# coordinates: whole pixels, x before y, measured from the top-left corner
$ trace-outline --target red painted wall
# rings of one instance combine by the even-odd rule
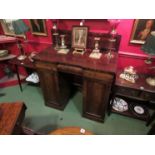
[[[145,63],[144,65],[144,59],[148,56],[142,51],[141,50],[141,45],[135,44],[130,44],[129,42],[134,20],[132,19],[121,19],[119,24],[117,28],[117,31],[122,37],[120,45],[119,54],[120,58],[119,56],[118,68],[123,68],[129,65],[133,65],[135,67],[141,72],[146,72],[148,71],[148,67]],[[25,49],[28,53],[33,51],[37,51],[38,52],[42,50],[48,46],[51,46],[52,42],[51,30],[53,25],[52,21],[51,19],[47,19],[46,21],[45,19],[48,36],[40,36],[34,35],[30,32],[26,33],[28,43],[24,45],[23,45]],[[93,20],[89,19],[85,21],[85,25],[89,27],[89,31],[103,32],[108,33],[110,30],[110,26],[109,22],[105,19],[97,19]],[[71,30],[73,25],[79,25],[79,24],[81,20],[76,20],[62,19],[58,21],[58,25],[59,29],[66,29]],[[18,53],[18,49],[15,47],[11,47],[12,53]],[[24,18],[24,22],[29,26],[30,24],[29,20]],[[3,34],[1,27],[0,29],[0,33]]]
[[[119,24],[117,28],[117,32],[122,36],[119,51],[119,55],[118,68],[121,69],[122,69],[127,66],[131,65],[135,67],[138,72],[148,73],[148,72],[152,74],[152,73],[155,74],[155,73],[153,70],[147,69],[153,65],[155,65],[155,61],[152,65],[146,65],[144,62],[144,61],[147,57],[147,56],[141,49],[141,45],[137,44],[131,44],[130,41],[130,37],[132,32],[133,22],[134,24],[134,19],[121,19]],[[89,26],[89,31],[94,32],[101,32],[108,33],[110,30],[110,25],[108,21],[109,20],[104,19],[100,20],[92,20],[88,19],[90,20],[85,20],[85,25],[88,26]],[[73,25],[79,25],[79,24],[81,20],[68,20],[62,19],[64,20],[59,20],[58,24],[60,29],[64,29],[71,30]]]
[[[129,42],[132,28],[134,20],[132,19],[121,19],[121,20],[117,28],[117,32],[122,36],[122,38],[120,46],[120,50],[121,54],[122,52],[126,54],[132,54],[142,56],[146,56],[140,49],[141,46],[136,44],[130,44]],[[43,36],[33,35],[30,31],[26,33],[27,39],[28,41],[38,43],[40,43],[36,45],[34,44],[29,45],[29,50],[33,50],[33,46],[34,46],[34,50],[39,50],[43,46],[44,48],[43,44],[51,44],[52,42],[51,31],[53,24],[51,19],[48,19],[44,22],[46,22],[46,25],[48,36]],[[110,31],[110,26],[109,22],[105,19],[99,19],[101,20],[94,19],[96,20],[87,19],[89,20],[85,20],[85,25],[89,26],[89,30],[92,31],[100,32],[104,32],[106,33]],[[73,25],[79,25],[79,24],[81,20],[69,20],[61,19],[60,21],[59,19],[58,25],[60,29],[66,29],[71,30]],[[24,21],[29,27],[30,25],[30,23],[28,19],[24,19]],[[0,26],[0,33],[2,34],[3,32]],[[40,44],[42,45],[39,45]]]
[[[120,49],[121,53],[122,51],[126,53],[126,54],[131,53],[135,55],[135,54],[141,56],[145,56],[145,54],[140,49],[141,46],[136,44],[131,44],[129,43],[130,39],[131,32],[134,20],[132,19],[121,19],[119,24],[117,28],[117,32],[122,36],[122,38],[120,46]],[[105,19],[99,20],[92,20],[88,19],[90,20],[85,20],[85,25],[88,26],[89,26],[89,31],[103,32],[108,33],[110,30],[110,26],[109,22]],[[62,29],[66,29],[71,30],[73,25],[79,25],[80,21],[81,20],[59,20],[59,28]]]

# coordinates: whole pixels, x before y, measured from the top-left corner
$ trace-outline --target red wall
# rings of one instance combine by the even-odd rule
[[[146,65],[144,62],[144,61],[147,57],[147,56],[141,49],[141,45],[137,44],[131,44],[130,42],[130,38],[134,21],[134,19],[121,19],[119,24],[117,28],[117,32],[122,36],[119,51],[119,55],[118,68],[121,69],[122,69],[127,66],[131,65],[135,67],[138,72],[151,73],[155,73],[147,68],[151,67],[153,65],[155,65],[155,63],[154,63],[151,65]],[[85,25],[88,26],[89,26],[89,31],[96,32],[101,32],[108,33],[110,30],[110,25],[108,21],[109,20],[104,19],[100,20],[92,20],[88,19],[90,20],[85,20]],[[62,19],[64,20],[59,20],[59,28],[62,29],[66,29],[71,30],[73,25],[79,25],[79,24],[81,20],[68,20]]]
[[[135,44],[129,44],[131,32],[134,20],[132,19],[121,19],[119,24],[117,28],[117,31],[122,37],[120,45],[119,54],[119,61],[118,66],[119,68],[123,68],[129,65],[132,65],[136,67],[141,72],[146,72],[148,71],[148,67],[145,63],[144,65],[144,60],[147,56],[141,50],[141,45]],[[24,45],[25,49],[28,53],[34,51],[40,51],[48,46],[50,46],[52,43],[51,31],[53,24],[51,19],[47,19],[46,21],[45,19],[48,36],[42,36],[32,35],[30,31],[26,33],[27,39],[30,43],[28,43]],[[85,20],[85,25],[89,27],[89,31],[103,32],[108,33],[110,29],[110,25],[108,21],[105,19],[96,20],[87,19],[89,20]],[[58,25],[59,29],[66,29],[71,30],[73,25],[79,25],[79,24],[81,20],[76,20],[62,19],[58,21]],[[11,49],[13,53],[18,53],[17,47],[16,49],[15,47]],[[24,21],[27,25],[31,25],[28,19],[24,19]],[[0,30],[1,35],[3,33],[1,29]]]
[[[141,46],[136,44],[130,44],[129,42],[132,28],[134,20],[132,19],[121,19],[121,20],[117,28],[117,32],[122,36],[120,47],[120,52],[118,53],[132,54],[140,56],[146,56],[140,49]],[[41,36],[33,35],[30,31],[26,33],[27,39],[28,41],[38,43],[37,45],[33,44],[29,47],[31,51],[32,49],[33,51],[33,46],[34,46],[34,50],[39,50],[43,46],[44,48],[43,44],[51,44],[52,42],[51,32],[52,26],[52,20],[50,19],[48,19],[44,22],[46,22],[46,25],[48,36]],[[98,19],[93,20],[90,19],[86,20],[85,21],[85,25],[89,26],[89,31],[104,32],[106,33],[109,32],[110,28],[110,26],[109,22],[105,19],[96,20]],[[66,29],[71,30],[73,25],[79,25],[80,21],[81,20],[71,20],[61,19],[60,21],[59,19],[58,25],[60,29]],[[28,19],[24,19],[24,21],[29,27],[30,23]],[[0,31],[1,35],[3,33],[0,27]],[[37,46],[36,48],[35,46]],[[40,44],[42,45],[39,45]]]

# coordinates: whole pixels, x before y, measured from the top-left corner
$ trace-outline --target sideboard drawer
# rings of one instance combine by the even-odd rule
[[[120,87],[116,87],[115,89],[115,93],[116,92],[119,94],[127,95],[128,96],[139,97],[140,93],[140,91],[139,90],[135,90],[133,89]]]
[[[155,101],[155,94],[154,93],[146,92],[142,92],[140,95],[140,97],[146,100],[153,101]]]
[[[83,71],[83,69],[79,67],[72,66],[59,64],[57,67],[59,71],[73,74],[78,75],[82,75]]]
[[[56,65],[54,64],[49,63],[51,64],[48,63],[40,62],[36,62],[35,64],[36,68],[50,70],[56,70]]]
[[[152,100],[155,101],[155,95],[152,93],[141,90],[137,90],[129,88],[119,87],[121,86],[116,86],[115,89],[116,94],[127,96],[133,98],[138,98],[144,100],[148,100],[148,101]]]

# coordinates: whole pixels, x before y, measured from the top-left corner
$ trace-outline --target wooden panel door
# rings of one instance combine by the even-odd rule
[[[50,64],[37,63],[36,65],[39,76],[41,86],[45,101],[45,103],[48,107],[49,106],[62,110],[63,110],[69,99],[70,95],[70,91],[69,86],[67,82],[63,77],[59,76],[58,72],[57,71],[56,65]]]
[[[91,71],[85,71],[84,73],[84,77],[83,96],[84,103],[83,104],[83,116],[94,120],[100,121],[104,121],[105,114],[107,107],[112,83],[113,79],[113,75],[112,75],[105,73],[99,73]]]

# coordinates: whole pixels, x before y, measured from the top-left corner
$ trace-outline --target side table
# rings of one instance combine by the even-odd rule
[[[84,129],[83,129],[79,127],[65,127],[63,128],[57,129],[53,131],[52,131],[48,134],[53,135],[93,135],[93,133]]]
[[[148,108],[150,104],[151,106],[151,101],[155,101],[155,87],[152,87],[148,85],[145,81],[146,77],[146,75],[139,75],[139,77],[135,83],[131,83],[127,81],[120,78],[119,79],[120,71],[118,71],[116,77],[115,85],[111,96],[112,96],[110,107],[110,112],[112,112],[127,116],[135,118],[146,121],[148,121],[150,117],[149,111]],[[119,111],[116,110],[112,108],[115,96],[121,98],[127,102],[128,104],[128,110],[123,112]],[[144,111],[146,112],[143,114],[139,114],[135,112],[133,107],[136,105],[145,107]]]
[[[22,61],[17,59],[17,57],[9,61],[10,64],[15,65],[15,70],[17,75],[18,83],[20,87],[20,90],[23,91],[21,81],[19,72],[19,68],[20,66],[31,69],[35,70],[35,66],[33,62],[31,61],[30,60],[28,56],[26,59],[22,60]]]
[[[4,135],[17,134],[21,134],[22,132],[22,130],[21,125],[25,115],[26,106],[25,105],[23,102],[16,102],[12,103],[0,103],[0,115],[1,113],[0,118],[0,135]]]

